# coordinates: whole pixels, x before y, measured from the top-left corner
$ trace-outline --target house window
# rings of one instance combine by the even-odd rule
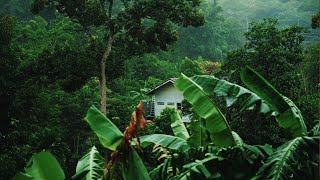
[[[157,102],[157,105],[164,105],[164,102]]]
[[[174,102],[167,102],[167,105],[174,106]]]
[[[177,110],[181,110],[182,108],[182,103],[177,103]]]

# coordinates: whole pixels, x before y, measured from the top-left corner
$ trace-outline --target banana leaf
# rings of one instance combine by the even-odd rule
[[[215,94],[219,96],[224,96],[225,98],[227,107],[230,107],[235,105],[238,103],[241,108],[240,111],[248,110],[253,109],[257,109],[257,111],[263,114],[271,113],[271,111],[267,104],[257,95],[249,90],[243,87],[215,77],[214,76],[204,75],[198,75],[193,77],[192,76],[192,80],[197,83],[200,87],[202,87],[204,92],[209,95],[211,95]],[[238,100],[241,99],[241,101]]]
[[[191,122],[189,128],[191,129],[192,133],[189,139],[187,140],[190,145],[194,147],[202,147],[207,145],[208,144],[207,141],[208,137],[206,131],[206,129],[203,123],[204,120],[203,119],[199,119],[201,120],[193,121]]]
[[[107,118],[95,107],[91,106],[86,115],[85,119],[89,124],[92,129],[98,137],[101,144],[105,147],[113,151],[115,151],[117,147],[121,142],[124,136],[122,132]]]
[[[237,146],[244,146],[245,143],[243,141],[240,137],[236,132],[232,131],[232,134],[235,140]]]
[[[33,180],[33,177],[27,174],[19,172],[20,173],[18,173],[11,179],[14,180]]]
[[[151,134],[153,135],[149,135],[141,136],[140,140],[141,144],[142,147],[146,147],[152,144],[158,144],[162,146],[170,149],[177,150],[181,152],[184,152],[190,149],[190,147],[187,142],[187,141],[181,138],[173,136],[162,134]]]
[[[277,112],[276,119],[279,125],[280,126],[292,132],[293,136],[296,137],[306,135],[307,131],[305,123],[300,111],[294,103],[288,98],[284,96],[280,93],[266,80],[259,74],[249,67],[245,67],[241,72],[241,79],[248,88],[259,96],[266,102],[273,111]]]
[[[37,179],[46,180],[63,180],[65,179],[65,175],[60,165],[56,159],[50,152],[44,151],[33,155],[26,168],[25,169],[25,173],[19,173],[12,179],[17,180]]]
[[[76,168],[76,174],[72,177],[73,179],[92,180],[97,180],[102,178],[104,169],[104,161],[100,154],[97,150],[95,146],[93,146],[89,152],[79,160],[77,165]]]
[[[319,148],[318,141],[319,143],[319,136],[317,137],[297,137],[291,140],[279,147],[276,151],[272,153],[266,161],[258,171],[256,175],[253,179],[270,179],[274,180],[289,179],[312,178],[313,177],[302,177],[298,173],[297,175],[296,170],[300,168],[298,166],[301,162],[300,158],[303,157],[301,154],[307,154],[308,159],[316,162],[314,163],[319,163],[319,158],[318,154]],[[306,158],[301,160],[306,161]]]
[[[133,150],[128,152],[129,154],[128,160],[127,163],[128,166],[124,169],[125,179],[130,180],[151,180],[150,176],[144,164],[139,156],[135,150]]]
[[[183,168],[186,171],[184,171],[175,179],[190,179],[190,177],[192,173],[203,174],[206,178],[207,179],[217,178],[221,176],[220,173],[216,172],[212,174],[212,172],[208,172],[210,171],[205,167],[205,163],[214,160],[220,161],[224,159],[223,157],[217,156],[210,156],[206,158],[201,160],[197,160],[194,162],[189,163],[184,165]]]
[[[193,106],[193,110],[202,118],[204,118],[206,122],[205,125],[210,134],[211,139],[215,145],[224,147],[231,146],[235,145],[235,141],[232,135],[231,130],[224,116],[211,100],[208,96],[198,84],[183,74],[175,81],[176,88],[182,91],[184,98]]]
[[[171,114],[171,127],[175,135],[176,136],[181,138],[185,140],[186,140],[190,137],[188,132],[178,112],[175,111],[175,112]]]

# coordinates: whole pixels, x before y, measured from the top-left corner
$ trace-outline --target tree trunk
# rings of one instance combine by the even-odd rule
[[[106,49],[103,55],[101,62],[101,82],[100,80],[101,95],[100,110],[105,116],[106,114],[106,62],[109,56],[110,56],[112,45],[113,40],[113,36],[111,32],[110,31],[109,35]]]
[[[106,63],[111,53],[113,38],[113,31],[112,14],[113,0],[107,0],[109,1],[108,16],[109,31],[107,45],[106,49],[101,60],[101,79],[100,83],[101,95],[100,110],[105,116],[106,114],[106,99],[107,101],[106,94],[106,89],[107,91],[106,84]],[[105,3],[107,2],[104,0],[100,0],[102,11],[105,15],[106,14]]]

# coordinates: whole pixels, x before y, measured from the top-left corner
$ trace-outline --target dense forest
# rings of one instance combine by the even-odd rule
[[[318,0],[269,0],[265,1],[251,0],[90,0],[0,0],[0,143],[0,179],[204,179],[319,179],[319,93],[320,52],[319,33],[320,5]],[[151,122],[144,119],[142,100],[151,99],[146,93],[170,78],[178,78],[173,85],[184,95],[182,113],[168,107]],[[191,123],[182,123],[181,113],[190,115]]]

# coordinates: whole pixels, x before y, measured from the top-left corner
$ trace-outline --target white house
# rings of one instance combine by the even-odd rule
[[[174,108],[178,111],[182,111],[182,101],[184,98],[182,93],[174,87],[174,83],[177,78],[170,78],[170,79],[156,87],[149,91],[147,94],[148,95],[152,96],[152,99],[149,105],[150,109],[150,115],[154,117],[159,116],[165,107],[169,107]],[[183,122],[190,122],[190,120],[188,116],[183,116],[182,119]]]

